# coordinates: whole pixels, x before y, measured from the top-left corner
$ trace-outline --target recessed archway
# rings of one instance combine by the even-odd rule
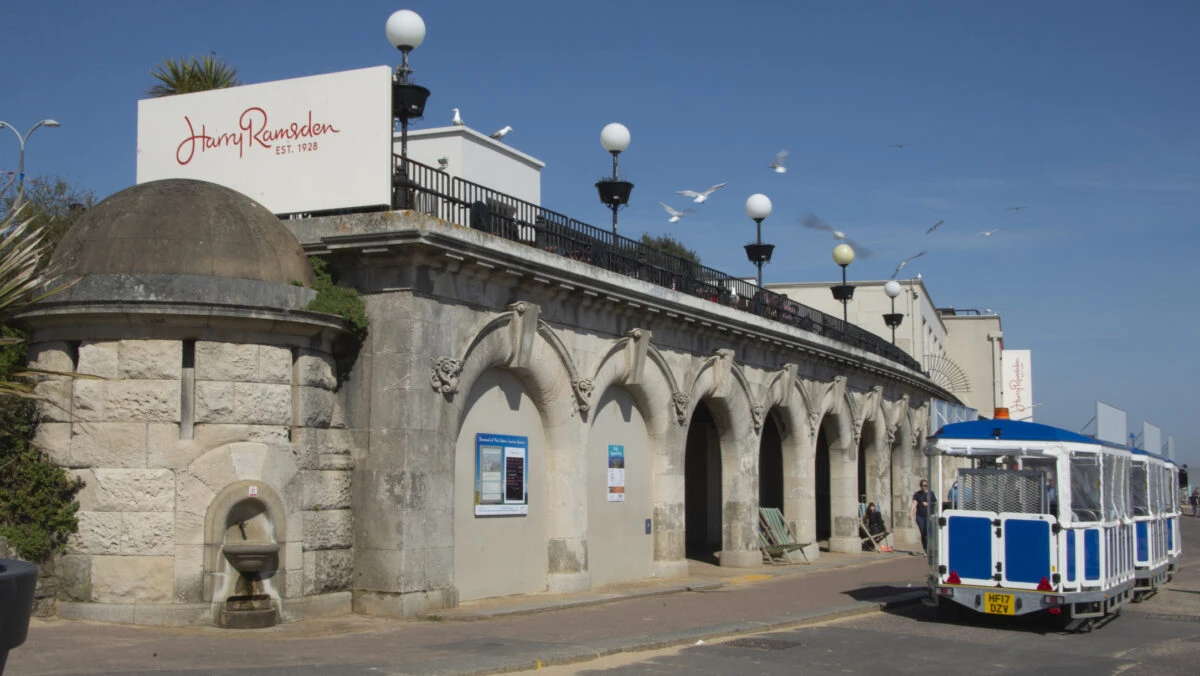
[[[828,541],[832,534],[831,486],[830,473],[831,462],[829,445],[825,425],[821,425],[818,431],[815,458],[815,486],[816,540],[821,541]]]
[[[688,431],[685,454],[685,545],[687,557],[713,563],[717,562],[716,553],[722,550],[722,467],[719,435],[713,415],[704,402],[699,402],[695,408]]]
[[[782,435],[773,411],[764,420],[759,449],[759,507],[771,507],[783,510],[785,489],[782,443]]]

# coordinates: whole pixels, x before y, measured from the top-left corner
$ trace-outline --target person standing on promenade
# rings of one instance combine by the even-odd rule
[[[914,493],[909,510],[909,515],[919,529],[923,553],[927,551],[927,524],[935,497],[929,489],[929,483],[925,480],[921,480],[919,484],[919,490]]]

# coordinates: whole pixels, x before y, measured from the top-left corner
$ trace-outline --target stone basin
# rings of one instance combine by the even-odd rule
[[[234,568],[243,574],[257,574],[277,569],[279,544],[272,542],[250,543],[252,542],[227,544],[223,546],[222,550],[225,557]]]

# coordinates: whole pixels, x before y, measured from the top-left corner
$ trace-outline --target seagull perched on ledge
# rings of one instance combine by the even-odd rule
[[[464,123],[461,117],[459,108],[452,108],[453,115],[452,124],[454,126],[464,126]]]
[[[671,217],[667,223],[677,223],[685,215],[695,213],[695,211],[691,209],[686,209],[682,211],[676,210],[662,202],[658,202]]]
[[[514,129],[510,126],[506,126],[501,129],[494,132],[489,136],[492,138],[498,140],[502,139]]]
[[[690,190],[675,191],[680,195],[693,198],[695,203],[704,203],[712,193],[725,186],[728,182],[723,182],[710,187],[702,192],[698,192]]]

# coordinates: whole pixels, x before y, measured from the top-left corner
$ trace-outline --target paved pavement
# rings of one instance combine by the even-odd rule
[[[10,676],[87,673],[330,674],[386,673],[425,674],[472,674],[536,668],[541,665],[579,661],[616,652],[654,648],[719,636],[793,625],[841,615],[878,611],[884,603],[916,602],[924,576],[922,557],[897,554],[843,555],[823,553],[817,563],[732,570],[693,562],[688,578],[622,585],[577,595],[536,594],[470,603],[426,619],[403,621],[353,616],[285,624],[271,629],[235,631],[204,628],[173,629],[123,626],[63,620],[33,620],[26,643],[10,653],[6,674]]]
[[[524,670],[581,661],[621,652],[653,649],[719,637],[788,627],[917,602],[923,593],[925,558],[904,553],[848,555],[822,553],[818,563],[731,570],[693,562],[689,578],[622,585],[577,595],[536,594],[475,602],[420,620],[403,621],[353,616],[292,623],[264,630],[172,629],[122,626],[62,620],[34,620],[26,644],[9,654],[7,676],[62,674],[428,674],[474,674]],[[1200,621],[1200,562],[1184,558],[1185,566],[1165,589],[1143,603],[1128,606],[1125,612],[1161,618]],[[1200,542],[1200,519],[1184,519],[1184,544]]]

